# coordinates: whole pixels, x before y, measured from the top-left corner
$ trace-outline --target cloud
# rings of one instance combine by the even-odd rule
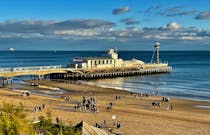
[[[141,23],[140,22],[136,20],[135,20],[132,18],[125,18],[121,20],[120,21],[120,22],[125,24],[126,25],[133,25]]]
[[[162,14],[166,16],[171,16],[175,15],[180,12],[181,12],[181,11],[183,7],[184,6],[175,6],[173,7],[169,7],[165,9],[163,9]]]
[[[114,27],[115,25],[115,23],[106,21],[105,20],[91,19],[76,19],[74,20],[70,20],[58,22],[53,24],[53,25],[55,28],[64,29],[69,28],[74,29],[81,28],[85,29],[94,28],[111,27]]]
[[[193,10],[183,10],[183,6],[175,6],[177,7],[173,7],[167,8],[162,10],[160,14],[164,16],[173,17],[178,16],[182,16],[191,15],[197,12],[195,11],[197,10],[191,9]]]
[[[196,13],[197,11],[193,9],[189,10],[185,10],[184,7],[185,6],[175,6],[166,8],[159,6],[153,6],[148,8],[147,8],[144,13],[146,13],[148,15],[159,15],[168,17],[183,16],[192,15]]]
[[[130,9],[128,6],[125,7],[113,9],[112,14],[115,15],[116,15],[128,12]]]
[[[178,24],[175,22],[171,22],[173,23],[169,23],[159,28],[159,29],[164,30],[179,30],[181,27],[182,26]]]
[[[185,28],[179,24],[175,22],[169,23],[159,27],[139,28],[134,25],[126,25],[129,27],[125,28],[115,27],[115,23],[103,20],[95,19],[75,19],[71,20],[62,21],[58,20],[25,20],[19,21],[15,20],[11,20],[3,22],[0,22],[0,41],[20,40],[22,41],[26,40],[29,41],[33,40],[40,41],[56,40],[62,42],[68,42],[74,44],[81,42],[85,42],[89,41],[97,43],[106,42],[108,43],[112,42],[128,43],[130,44],[135,43],[136,45],[140,42],[152,42],[159,41],[176,42],[180,42],[193,41],[206,43],[206,40],[210,41],[210,31],[208,30],[197,29],[193,27]],[[127,18],[120,20],[124,23],[132,22],[133,18]]]
[[[176,16],[180,16],[191,15],[197,12],[197,11],[193,9],[194,10],[183,11],[176,14]]]
[[[82,30],[83,29],[103,29],[115,27],[116,24],[115,23],[103,20],[95,19],[75,19],[62,21],[56,20],[38,20],[26,19],[28,20],[23,20],[19,21],[15,20],[10,20],[3,22],[0,23],[0,32],[4,32],[23,33],[34,33],[49,34],[53,34],[55,30],[56,31],[65,31],[78,29]]]
[[[153,12],[161,9],[161,6],[157,5],[159,6],[152,6],[148,8],[144,11],[146,14],[152,14]]]
[[[200,20],[210,20],[210,11],[203,11],[199,13],[195,18],[195,19]]]

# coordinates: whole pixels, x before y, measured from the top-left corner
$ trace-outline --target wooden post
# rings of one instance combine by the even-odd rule
[[[2,82],[3,80],[2,85],[4,88],[4,78],[2,78]]]

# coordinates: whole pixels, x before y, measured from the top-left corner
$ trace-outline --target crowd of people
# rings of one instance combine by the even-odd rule
[[[86,112],[88,109],[90,112],[99,113],[99,110],[96,105],[96,98],[91,96],[90,98],[87,98],[84,96],[81,101],[77,102],[76,103],[74,107],[75,110],[82,110]],[[119,129],[121,126],[121,125],[120,121],[115,121],[112,126],[110,126],[111,124],[108,125],[106,120],[104,120],[103,123],[97,123],[96,122],[95,127],[100,128],[109,128],[107,127],[115,128]],[[162,102],[163,104],[170,101],[170,98],[166,97],[162,97],[162,99],[158,101],[155,101],[151,102],[151,105],[146,105],[148,106],[144,108],[157,107],[155,106],[160,107]],[[142,100],[149,97],[149,94],[145,93],[135,93],[131,92],[130,94],[133,98],[137,99],[141,99]],[[114,104],[114,102],[109,102],[105,110],[109,112],[112,111]],[[70,97],[64,97],[64,101],[68,103],[70,103]],[[168,104],[166,109],[169,110],[173,110],[173,106],[169,104]],[[117,95],[116,97],[115,95],[115,101],[118,101],[122,99],[122,97]],[[57,122],[58,124],[58,120],[56,118]],[[38,109],[39,111],[39,106]]]
[[[90,112],[94,112],[99,113],[99,110],[96,106],[96,98],[92,97],[89,99],[88,99],[85,97],[83,97],[82,100],[82,102],[77,102],[75,106],[74,105],[75,110],[82,110],[87,111],[85,110],[90,110]]]

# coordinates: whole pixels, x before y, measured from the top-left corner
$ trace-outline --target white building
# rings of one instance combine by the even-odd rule
[[[95,69],[108,68],[112,68],[117,67],[115,68],[126,67],[142,67],[144,66],[144,62],[140,60],[134,59],[130,61],[123,61],[123,59],[119,59],[118,56],[118,54],[113,50],[115,49],[111,49],[108,51],[108,55],[105,57],[98,57],[80,58],[76,58],[72,59],[72,63],[67,66],[73,68],[90,69]]]

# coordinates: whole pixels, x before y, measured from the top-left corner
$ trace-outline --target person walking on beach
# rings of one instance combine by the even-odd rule
[[[106,126],[106,120],[104,120],[103,125],[104,129]]]
[[[120,122],[118,120],[116,125],[118,129],[121,127]]]
[[[171,110],[173,110],[173,106],[171,104],[170,109]]]
[[[59,124],[59,119],[60,118],[56,117],[56,124]]]
[[[168,104],[166,109],[169,110],[170,109],[170,105]]]
[[[45,104],[42,104],[42,109],[46,108],[45,107]]]

